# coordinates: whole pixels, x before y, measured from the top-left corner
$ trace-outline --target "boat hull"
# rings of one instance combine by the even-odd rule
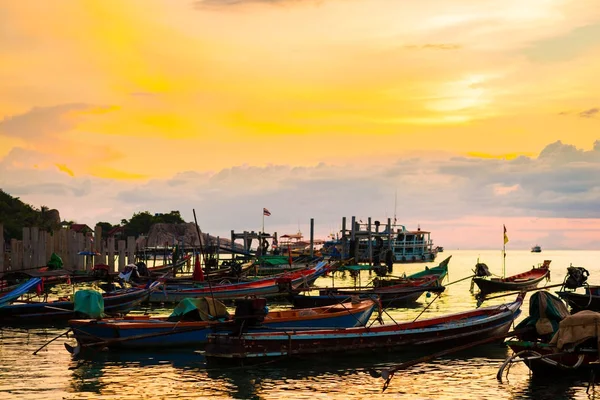
[[[0,308],[0,326],[49,325],[64,325],[72,318],[85,317],[74,311],[74,303],[70,301],[56,301],[52,302],[37,302],[8,305]],[[146,301],[152,289],[145,289],[133,288],[120,292],[112,293],[103,295],[104,301],[104,312],[107,314],[127,313],[141,304]]]
[[[583,294],[567,291],[560,291],[556,292],[558,296],[566,302],[571,308],[573,314],[579,311],[584,310],[590,310],[600,312],[600,296],[597,295]]]
[[[513,340],[505,342],[507,346],[516,353],[520,353],[523,362],[531,371],[533,376],[545,378],[568,375],[577,375],[582,374],[588,376],[590,370],[600,371],[600,365],[598,362],[598,352],[594,348],[588,351],[572,352],[558,352],[552,347],[546,344],[524,341]],[[582,357],[581,361],[578,359]]]
[[[502,310],[498,307],[483,309],[410,323],[383,325],[366,328],[354,328],[308,332],[266,333],[249,333],[238,336],[223,334],[213,334],[209,336],[209,341],[204,355],[209,359],[259,359],[273,357],[318,354],[337,352],[352,352],[382,350],[397,350],[419,346],[446,345],[457,345],[507,333],[513,321],[520,313],[522,299],[507,305]]]
[[[99,339],[107,340],[120,339],[107,347],[134,349],[143,348],[164,349],[182,347],[201,347],[206,344],[208,335],[217,331],[230,333],[237,329],[233,320],[224,322],[214,321],[170,322],[163,319],[141,319],[132,318],[113,320],[72,320],[69,324],[72,329],[79,344],[95,343]],[[292,312],[285,311],[268,313],[262,325],[250,328],[253,331],[267,331],[309,329],[332,329],[366,325],[377,305],[375,302],[366,301],[359,304],[346,303],[338,305],[335,310],[321,310],[305,309]]]
[[[473,282],[478,286],[481,294],[486,294],[505,291],[519,291],[533,289],[537,287],[542,280],[547,279],[550,273],[548,269],[536,269],[540,272],[530,278],[516,281],[510,278],[498,279],[487,279],[480,277],[473,278]]]

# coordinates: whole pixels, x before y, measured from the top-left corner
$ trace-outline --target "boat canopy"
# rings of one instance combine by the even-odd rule
[[[566,347],[573,347],[589,339],[594,338],[598,339],[598,334],[600,327],[600,313],[589,310],[583,310],[564,319],[560,324],[558,331],[551,340],[550,344],[555,345],[560,350]]]

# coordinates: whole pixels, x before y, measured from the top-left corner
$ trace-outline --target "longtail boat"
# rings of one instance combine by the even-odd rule
[[[417,301],[424,292],[442,292],[445,288],[440,284],[448,272],[448,266],[451,256],[442,261],[437,267],[428,268],[408,276],[396,278],[392,277],[378,278],[373,279],[373,285],[360,288],[324,288],[319,290],[319,295],[310,295],[292,294],[290,300],[294,306],[299,308],[319,306],[338,303],[346,300],[352,296],[367,297],[379,297],[383,308],[409,306]]]
[[[186,298],[205,297],[209,297],[221,300],[240,298],[250,296],[271,297],[280,295],[301,286],[308,287],[320,276],[328,272],[329,266],[327,262],[321,261],[315,267],[284,274],[274,278],[265,278],[254,281],[229,284],[206,284],[200,288],[191,288],[157,291],[151,294],[149,298],[149,303],[177,303]]]
[[[458,345],[489,337],[494,337],[507,333],[514,320],[519,315],[524,296],[520,294],[514,302],[417,321],[394,324],[390,324],[329,330],[290,330],[282,332],[249,332],[236,335],[218,333],[209,335],[205,355],[208,360],[221,359],[237,360],[302,355],[315,355],[336,352],[350,352],[412,348],[416,346],[430,346],[439,344],[450,345]]]
[[[577,293],[573,290],[562,290],[555,293],[571,308],[571,312],[575,313],[582,310],[590,310],[600,312],[600,286],[592,285],[585,285],[585,293]]]
[[[33,288],[40,284],[43,281],[39,278],[33,278],[19,285],[13,287],[7,288],[8,289],[0,294],[0,308],[8,304],[17,299],[28,292]]]
[[[508,357],[500,367],[497,374],[497,379],[502,380],[504,373],[508,374],[510,367],[513,363],[522,362],[527,365],[535,377],[550,377],[563,376],[569,374],[583,374],[589,376],[590,369],[600,367],[599,360],[598,346],[600,322],[600,313],[586,310],[571,315],[562,300],[546,291],[538,291],[531,296],[529,303],[529,315],[515,327],[515,338],[504,342],[514,353]],[[565,282],[565,287],[572,287],[578,280],[571,280],[573,271],[569,271],[569,275]],[[570,270],[579,269],[570,267]]]
[[[55,301],[14,303],[0,308],[0,326],[43,325],[60,325],[65,324],[68,320],[85,316],[76,311],[76,305],[74,301],[63,299]],[[158,282],[147,288],[130,288],[102,294],[105,314],[123,314],[130,311],[145,301],[152,291],[156,289]]]
[[[507,291],[514,291],[527,290],[536,288],[541,281],[545,279],[549,279],[550,272],[549,267],[551,260],[545,260],[541,266],[535,267],[528,271],[504,278],[489,278],[488,276],[474,276],[473,283],[477,285],[482,295],[496,292]],[[477,263],[475,273],[479,275],[478,271],[484,271],[488,268],[482,263]]]
[[[162,349],[180,347],[193,347],[206,345],[207,335],[215,330],[231,332],[240,328],[239,323],[242,319],[236,309],[236,317],[232,320],[228,314],[215,319],[219,307],[213,307],[209,319],[191,321],[184,318],[135,316],[113,319],[91,320],[70,320],[69,324],[79,345],[96,345],[100,340],[102,347],[127,348],[145,348]],[[260,322],[247,328],[253,331],[274,331],[294,329],[331,329],[366,325],[377,305],[376,301],[365,300],[355,303],[349,302],[332,306],[316,308],[269,311]],[[198,315],[209,315],[208,311]],[[212,303],[204,309],[209,310]],[[212,299],[197,299],[207,301]]]

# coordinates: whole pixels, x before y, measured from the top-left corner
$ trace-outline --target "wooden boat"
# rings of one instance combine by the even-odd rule
[[[179,347],[192,347],[206,344],[208,334],[216,330],[231,332],[236,329],[237,320],[230,319],[225,321],[211,320],[188,321],[184,320],[174,321],[167,317],[134,316],[116,319],[90,320],[72,320],[68,322],[79,344],[96,343],[100,340],[108,341],[108,347],[123,348],[146,348],[161,349]],[[377,302],[370,300],[364,300],[356,303],[349,302],[327,307],[274,311],[269,311],[258,325],[249,327],[253,331],[271,331],[295,329],[332,329],[365,325],[369,320],[374,310],[377,306]],[[236,309],[236,319],[240,319],[238,314]]]
[[[241,298],[249,296],[270,297],[276,296],[301,286],[309,287],[318,277],[324,274],[328,271],[329,267],[328,262],[322,261],[314,267],[281,275],[275,278],[265,278],[254,281],[231,284],[222,284],[216,285],[207,283],[204,287],[198,288],[168,290],[158,291],[151,294],[149,298],[149,303],[178,303],[185,298],[204,297],[209,297],[221,300]]]
[[[268,332],[249,332],[236,335],[218,333],[209,335],[205,355],[208,360],[222,359],[237,360],[299,355],[306,355],[339,352],[349,352],[411,348],[416,346],[453,345],[469,343],[475,340],[507,333],[514,319],[518,317],[524,296],[520,294],[514,302],[505,304],[456,313],[434,318],[396,324],[328,330]]]
[[[11,303],[12,301],[16,300],[23,295],[27,293],[42,282],[42,279],[38,278],[33,278],[19,285],[13,286],[6,289],[10,289],[0,293],[0,307],[4,306]]]
[[[320,290],[318,296],[304,295],[296,293],[290,295],[290,300],[294,306],[300,308],[321,306],[339,303],[353,296],[365,298],[374,297],[380,298],[383,308],[408,306],[414,303],[426,292],[442,292],[445,288],[440,284],[447,274],[451,255],[436,267],[428,268],[406,277],[396,278],[386,277],[373,279],[373,287],[351,288],[324,288]]]
[[[55,301],[15,303],[0,308],[0,326],[45,325],[64,324],[70,319],[81,317],[75,310],[75,302],[64,299]],[[147,288],[131,288],[103,294],[104,306],[104,312],[109,315],[120,314],[127,313],[145,301],[153,290],[157,287],[157,283]]]
[[[342,289],[337,289],[333,288],[323,289],[319,291],[320,296],[328,296],[332,295],[337,296],[358,296],[363,298],[368,297],[375,297],[379,298],[384,308],[391,307],[400,307],[409,305],[415,302],[426,292],[434,292],[438,293],[443,292],[445,288],[437,284],[437,278],[423,278],[404,283],[391,286],[372,288],[363,288],[356,290],[352,288]]]
[[[504,278],[490,278],[479,276],[473,277],[473,282],[479,287],[480,293],[483,295],[496,292],[507,291],[513,291],[528,290],[537,287],[540,282],[545,279],[549,279],[550,272],[549,267],[551,260],[545,260],[541,266],[535,267],[528,271]],[[480,269],[482,263],[478,263],[476,267],[476,271]]]
[[[168,272],[172,272],[173,276],[184,266],[188,263],[188,260],[191,260],[191,255],[187,254],[180,259],[173,263],[167,264],[151,267],[146,267],[147,273],[141,275],[154,276],[159,276],[163,275]]]
[[[584,310],[572,315],[568,315],[560,321],[558,329],[552,336],[550,340],[543,340],[519,337],[515,340],[506,341],[506,345],[512,349],[514,354],[508,357],[498,371],[498,378],[500,379],[506,366],[521,361],[525,363],[535,376],[547,377],[559,375],[587,373],[588,377],[591,369],[598,371],[600,367],[600,356],[598,344],[600,327],[600,313],[588,310]]]
[[[587,286],[585,289],[585,293],[577,293],[574,291],[564,290],[556,292],[559,297],[571,308],[571,312],[575,313],[582,310],[590,310],[600,312],[600,286]]]
[[[597,346],[591,343],[587,343],[583,346],[565,351],[561,351],[551,344],[542,342],[519,340],[509,340],[504,343],[514,352],[502,365],[498,373],[499,380],[503,374],[505,366],[515,362],[523,362],[531,371],[534,376],[539,377],[552,377],[578,374],[582,374],[587,377],[591,369],[600,370],[600,365]]]
[[[439,286],[448,274],[448,265],[452,256],[449,256],[441,262],[436,267],[427,267],[423,270],[404,277],[395,278],[393,277],[377,278],[373,280],[373,285],[376,287],[381,287],[392,286],[400,284],[414,282],[421,279],[431,280],[432,279],[436,279]]]

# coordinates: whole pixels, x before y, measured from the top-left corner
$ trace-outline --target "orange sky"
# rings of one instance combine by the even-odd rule
[[[574,189],[554,186],[551,176],[563,183],[575,182],[560,174],[595,174],[597,167],[595,141],[600,138],[600,6],[589,0],[532,0],[528,2],[466,0],[405,2],[381,0],[139,0],[25,1],[0,0],[0,188],[28,202],[58,208],[65,218],[93,223],[100,219],[115,223],[137,211],[161,212],[203,205],[221,216],[232,212],[216,207],[234,194],[242,211],[233,219],[207,222],[213,230],[255,229],[244,216],[269,205],[277,230],[294,231],[314,216],[325,233],[335,228],[342,216],[336,203],[343,200],[348,206],[343,215],[391,215],[396,192],[403,203],[419,198],[418,210],[398,203],[396,212],[409,225],[427,221],[436,241],[468,248],[470,240],[443,233],[445,222],[467,217],[486,229],[485,218],[587,219],[596,229],[584,246],[593,248],[600,240],[596,211],[580,204],[581,200],[593,204],[600,189],[588,178]],[[481,167],[470,177],[448,173],[457,158]],[[490,190],[484,201],[473,185],[473,195],[461,197],[468,183],[478,181]],[[435,189],[451,195],[452,207],[420,196],[421,191],[435,197]],[[186,201],[174,194],[158,202],[152,188],[184,192]],[[581,240],[562,237],[551,240],[553,246],[577,247]],[[540,161],[539,154],[558,140],[551,157]],[[519,176],[510,181],[494,173],[508,169]],[[539,187],[531,174],[534,169],[549,187]],[[331,187],[346,187],[352,195],[343,197]],[[523,245],[545,238],[532,234],[524,238]],[[572,152],[567,168],[557,160]],[[493,246],[493,242],[477,238],[476,246]],[[310,199],[331,203],[329,208]],[[371,191],[375,196],[353,194]]]

